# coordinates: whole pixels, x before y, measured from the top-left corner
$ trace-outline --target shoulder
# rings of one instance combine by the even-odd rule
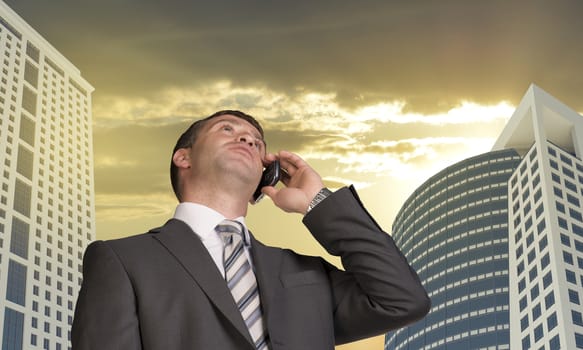
[[[171,219],[162,226],[150,229],[146,232],[132,235],[120,238],[104,240],[97,240],[89,244],[86,251],[109,249],[115,252],[124,251],[131,251],[143,249],[150,245],[156,244],[155,236],[174,231],[187,230],[188,226],[181,221],[173,219]]]

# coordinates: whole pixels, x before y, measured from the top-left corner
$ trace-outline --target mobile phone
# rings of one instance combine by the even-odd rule
[[[260,190],[265,186],[274,186],[280,180],[281,172],[279,160],[275,160],[267,166],[263,172],[260,182],[253,196],[253,203],[256,203],[260,201],[264,195]]]

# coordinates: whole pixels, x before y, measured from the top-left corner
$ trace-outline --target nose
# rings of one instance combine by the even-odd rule
[[[254,146],[254,142],[253,138],[249,135],[245,134],[241,134],[239,137],[239,142],[245,143],[252,147]]]

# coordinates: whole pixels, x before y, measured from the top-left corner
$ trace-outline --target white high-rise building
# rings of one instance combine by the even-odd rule
[[[510,179],[508,200],[509,226],[509,272],[511,349],[583,349],[583,165],[583,117],[537,87],[532,84],[495,144],[494,150],[513,148],[522,155],[522,160]]]
[[[93,88],[81,75],[79,70],[4,3],[0,2],[0,250],[0,336],[2,349],[70,349],[70,328],[81,278],[82,253],[87,244],[95,238],[93,158],[91,126],[91,95]]]

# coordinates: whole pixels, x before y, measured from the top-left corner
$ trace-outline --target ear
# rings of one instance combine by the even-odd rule
[[[189,150],[185,148],[182,148],[177,150],[174,154],[172,159],[175,166],[179,168],[185,169],[190,168],[191,164],[190,163],[190,159]]]

